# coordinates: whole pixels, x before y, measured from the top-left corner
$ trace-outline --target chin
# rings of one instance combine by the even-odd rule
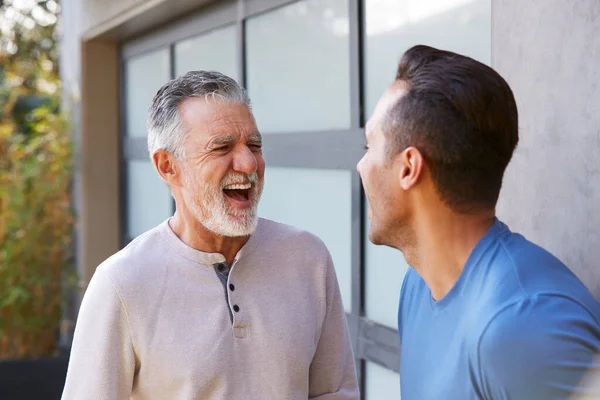
[[[210,230],[219,235],[227,237],[242,237],[251,235],[256,230],[258,223],[258,217],[256,216],[241,218],[233,216],[229,216],[227,217],[211,221],[205,225],[210,225]]]
[[[382,229],[382,227],[372,221],[372,224],[368,234],[369,241],[375,245],[382,246],[386,246],[394,248],[397,248],[392,240],[393,236],[393,230],[386,229]]]
[[[382,241],[381,235],[379,235],[379,233],[372,228],[371,228],[368,235],[369,241],[376,245],[382,245],[386,244]]]

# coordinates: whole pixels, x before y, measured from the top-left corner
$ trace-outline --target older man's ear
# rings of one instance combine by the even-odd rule
[[[163,149],[155,151],[152,158],[153,163],[162,180],[167,183],[170,187],[177,186],[181,186],[181,166],[172,154]]]

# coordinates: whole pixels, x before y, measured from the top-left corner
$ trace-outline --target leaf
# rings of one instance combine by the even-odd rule
[[[0,304],[0,308],[2,308],[13,305],[17,305],[26,303],[31,297],[31,294],[23,287],[18,286],[16,287],[9,288],[5,296],[4,295]]]

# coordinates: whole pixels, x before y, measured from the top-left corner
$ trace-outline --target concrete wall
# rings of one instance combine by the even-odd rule
[[[595,295],[600,299],[600,0],[493,0],[492,39],[493,65],[507,80],[515,93],[520,113],[520,142],[518,150],[507,172],[498,210],[499,216],[515,230],[548,249],[566,263],[584,282]]]

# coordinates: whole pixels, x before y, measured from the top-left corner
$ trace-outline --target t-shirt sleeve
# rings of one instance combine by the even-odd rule
[[[478,342],[477,361],[478,387],[481,397],[488,399],[525,399],[529,400],[546,399],[593,398],[600,398],[600,390],[585,383],[595,381],[594,377],[600,377],[600,361],[597,356],[600,345],[600,329],[597,319],[583,306],[569,298],[553,295],[538,295],[509,305],[494,316],[483,332]]]

